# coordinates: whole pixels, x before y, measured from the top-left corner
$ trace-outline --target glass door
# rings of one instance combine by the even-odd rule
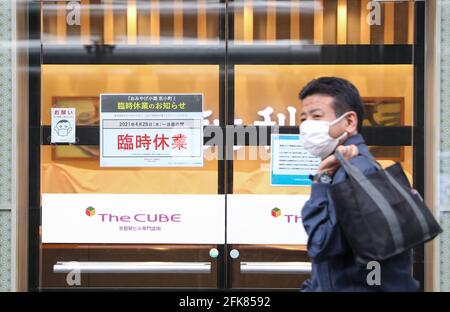
[[[400,161],[419,191],[423,192],[423,62],[423,3],[419,1],[374,2],[365,0],[293,0],[275,1],[253,0],[86,0],[70,1],[42,0],[29,2],[30,41],[39,42],[30,53],[30,182],[30,288],[37,290],[69,288],[228,289],[297,289],[309,277],[311,266],[307,251],[307,238],[301,223],[301,209],[310,192],[308,181],[296,185],[274,181],[273,160],[274,141],[298,136],[301,105],[297,94],[308,81],[319,76],[340,76],[353,82],[363,97],[366,116],[362,132],[372,152],[384,166]],[[100,166],[104,152],[100,144],[106,114],[101,103],[101,94],[130,97],[128,102],[115,102],[118,118],[121,108],[139,120],[139,113],[154,111],[177,96],[201,94],[202,166]],[[75,142],[54,142],[55,112],[75,108]],[[139,137],[126,142],[143,151],[158,146],[154,131],[144,146],[142,139],[149,127],[143,125]],[[417,248],[415,274],[423,282],[423,249]],[[125,146],[118,136],[111,146]],[[167,111],[161,111],[160,118],[167,119]]]
[[[40,119],[33,117],[41,132],[39,156],[36,160],[36,174],[40,176],[40,186],[33,197],[34,204],[41,209],[42,222],[38,224],[40,236],[37,242],[39,257],[35,283],[39,289],[68,288],[223,288],[223,254],[225,239],[225,195],[223,186],[224,162],[214,155],[224,147],[202,145],[213,128],[224,124],[224,88],[225,48],[224,33],[225,3],[220,1],[98,0],[76,1],[41,1],[38,13],[42,16],[40,39],[42,62],[38,65],[40,76],[40,95],[31,105],[40,105]],[[66,143],[54,142],[55,130],[51,120],[75,107],[75,142]],[[177,160],[178,165],[157,162],[179,159],[191,144],[195,146],[195,153],[204,156],[195,164]],[[115,165],[101,166],[101,159],[111,161],[117,156],[122,158]],[[189,119],[194,104],[188,101],[194,97],[198,102],[195,119]],[[107,96],[120,97],[118,101],[105,103],[102,99]],[[125,119],[113,119],[125,115]]]
[[[271,158],[281,151],[280,141],[298,140],[301,105],[298,96],[303,86],[313,79],[322,76],[337,76],[351,81],[359,90],[364,102],[365,114],[363,135],[373,154],[384,167],[398,161],[404,167],[410,180],[420,188],[422,184],[420,174],[422,169],[419,137],[413,137],[414,126],[422,117],[417,108],[422,105],[416,91],[420,89],[421,65],[416,59],[422,29],[416,23],[423,9],[422,5],[413,1],[381,2],[352,0],[310,1],[252,1],[238,0],[230,2],[230,23],[228,58],[229,74],[228,103],[228,125],[235,125],[238,140],[234,142],[233,160],[228,162],[227,217],[227,237],[229,260],[228,284],[230,288],[256,288],[298,289],[310,273],[311,265],[307,252],[307,238],[301,223],[301,210],[310,193],[308,180],[293,182],[288,173],[276,173],[280,160]],[[415,277],[420,279],[420,264],[415,266]],[[421,251],[416,249],[416,261],[421,262]]]

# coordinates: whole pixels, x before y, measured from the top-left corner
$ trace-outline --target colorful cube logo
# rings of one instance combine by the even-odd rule
[[[271,215],[276,218],[280,216],[281,216],[281,210],[278,208],[276,207],[271,210]]]
[[[91,217],[94,216],[96,212],[94,207],[90,206],[91,207],[86,208],[85,212],[87,216]]]

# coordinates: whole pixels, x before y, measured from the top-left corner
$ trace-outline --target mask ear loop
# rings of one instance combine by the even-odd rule
[[[351,112],[349,111],[345,113],[333,121],[329,123],[329,126],[331,126],[339,122],[345,118],[343,117],[345,117]]]
[[[351,111],[347,112],[342,115],[330,123],[329,126],[331,126],[339,122],[345,118],[350,112]],[[343,131],[345,132],[336,139],[339,141],[348,136],[348,135],[347,131]]]
[[[342,135],[337,138],[338,141],[339,139],[339,141],[343,139],[348,136],[348,135],[347,131],[344,131],[344,133]]]

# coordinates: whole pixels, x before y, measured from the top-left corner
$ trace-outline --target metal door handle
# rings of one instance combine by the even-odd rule
[[[274,274],[311,274],[311,262],[241,262],[240,269],[240,273],[250,273],[257,274],[255,273]]]
[[[197,274],[200,273],[207,274],[211,272],[211,262],[91,262],[59,261],[53,266],[53,273],[69,273],[75,271],[81,273],[193,273]]]

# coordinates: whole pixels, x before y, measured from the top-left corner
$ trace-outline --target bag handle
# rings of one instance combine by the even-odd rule
[[[367,177],[355,166],[350,163],[347,159],[345,159],[341,153],[336,150],[334,154],[348,175],[353,178],[354,181],[359,184],[359,185],[378,207],[384,216],[388,224],[393,240],[396,252],[401,252],[404,242],[403,234],[401,230],[399,221],[394,212],[393,209],[386,199]],[[377,164],[377,168],[381,167]]]
[[[430,232],[430,227],[426,220],[423,212],[418,206],[411,196],[390,173],[386,170],[381,169],[383,168],[374,159],[366,155],[360,154],[366,158],[379,170],[383,170],[388,179],[391,184],[400,194],[408,203],[411,207],[416,217],[419,222],[422,232],[426,236],[428,236]],[[342,157],[345,161],[347,160],[343,157]],[[337,150],[336,153],[340,153]],[[348,161],[346,162],[351,165]]]

